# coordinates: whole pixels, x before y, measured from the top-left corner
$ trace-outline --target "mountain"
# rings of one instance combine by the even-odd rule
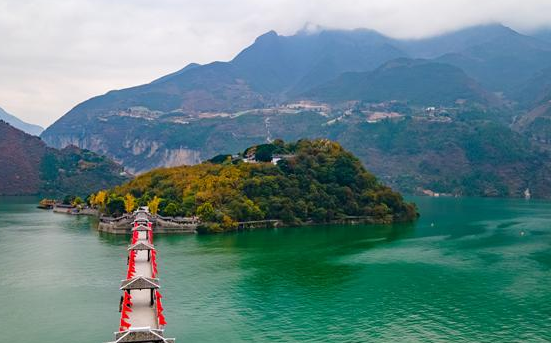
[[[521,34],[510,29],[506,29],[488,41],[481,44],[475,45],[458,52],[448,53],[436,59],[437,61],[454,65],[462,69],[468,74],[473,77],[485,87],[494,92],[504,92],[507,96],[513,93],[536,73],[542,69],[551,66],[551,43]]]
[[[180,113],[192,115],[204,112],[236,112],[253,108],[259,108],[278,102],[286,93],[296,88],[300,89],[321,83],[337,76],[344,71],[373,69],[385,61],[406,55],[388,44],[389,39],[373,31],[363,30],[349,31],[326,31],[313,35],[303,33],[288,37],[278,35],[272,31],[258,37],[252,45],[241,52],[231,62],[215,62],[205,65],[192,64],[175,73],[160,78],[148,84],[111,92],[91,99],[78,105],[46,131],[44,138],[48,143],[56,146],[60,145],[50,133],[57,127],[70,126],[79,126],[84,121],[117,114],[130,108],[137,107],[146,108],[154,116],[156,112],[169,113]]]
[[[531,109],[524,114],[518,117],[513,126],[514,129],[529,137],[540,145],[548,150],[551,150],[551,100],[540,104]]]
[[[499,42],[515,35],[514,31],[499,25],[472,28],[427,39],[402,41],[389,38],[374,31],[362,29],[349,31],[335,30],[326,30],[315,33],[300,32],[292,36],[281,36],[272,31],[258,37],[253,44],[245,49],[229,62],[215,62],[204,65],[191,64],[179,71],[160,78],[148,84],[121,90],[112,91],[79,104],[47,130],[43,138],[51,145],[59,147],[69,142],[62,138],[58,140],[53,134],[57,129],[70,126],[80,132],[82,123],[102,117],[115,115],[134,107],[146,108],[153,117],[159,112],[192,115],[205,112],[235,112],[277,104],[292,96],[333,79],[344,72],[354,72],[371,71],[390,60],[402,57],[429,57],[453,53],[445,58],[455,65],[469,64],[460,62],[466,59],[474,65],[479,57],[472,52],[483,44],[499,45]],[[481,83],[496,84],[478,71],[479,67],[475,65],[469,68]],[[506,53],[522,46],[523,35],[517,44],[509,43],[508,49],[499,48]],[[481,56],[487,65],[490,61],[488,56]]]
[[[498,122],[499,113],[483,118],[477,111],[454,116],[427,118],[415,117],[369,123],[361,120],[361,116],[351,116],[331,126],[328,135],[356,154],[369,169],[392,187],[408,193],[418,193],[429,190],[439,193],[468,196],[493,196],[522,197],[525,189],[529,188],[534,197],[551,198],[551,157],[545,149],[541,149],[528,137],[513,130],[508,126]]]
[[[35,136],[39,136],[44,130],[41,126],[36,125],[27,123],[12,115],[8,113],[0,107],[0,120],[4,121],[4,122],[8,123],[14,127],[19,129],[31,135]]]
[[[39,138],[28,134],[0,120],[0,167],[0,195],[29,195],[40,194],[57,196],[66,194],[85,195],[100,188],[108,188],[127,179],[124,175],[122,167],[111,161],[94,153],[71,146],[58,150],[50,148]]]
[[[302,33],[289,37],[280,36],[273,32],[269,32],[257,38],[253,44],[241,52],[231,62],[216,62],[205,65],[191,65],[173,74],[156,80],[149,84],[116,91],[112,91],[79,104],[46,130],[41,136],[48,145],[60,148],[71,144],[107,155],[122,163],[132,171],[137,172],[148,170],[155,166],[174,166],[184,163],[197,163],[203,158],[194,147],[194,143],[178,146],[177,141],[187,140],[182,135],[196,136],[196,132],[188,132],[186,123],[199,119],[272,106],[281,102],[288,92],[296,92],[304,87],[324,82],[347,70],[370,70],[384,62],[405,54],[388,44],[388,38],[369,30],[349,31],[327,31],[311,35]],[[174,126],[182,130],[174,142],[159,136],[144,136],[144,132],[174,131]]]
[[[105,155],[121,163],[133,173],[141,173],[157,167],[199,163],[219,153],[236,151],[280,137],[289,140],[325,137],[337,140],[360,157],[369,168],[384,176],[386,182],[408,191],[427,188],[457,194],[518,196],[533,183],[538,190],[534,194],[545,196],[548,179],[533,169],[546,170],[546,156],[528,133],[516,127],[513,122],[540,104],[523,105],[523,91],[533,81],[536,88],[545,82],[537,76],[551,66],[551,44],[541,39],[520,34],[502,25],[485,25],[418,40],[396,40],[370,30],[324,30],[314,33],[300,32],[291,36],[282,36],[272,31],[261,36],[229,62],[215,62],[202,65],[194,64],[144,85],[109,92],[78,104],[43,133],[42,137],[48,145],[59,148],[73,145]],[[427,145],[423,146],[405,140],[418,148],[411,158],[392,150],[400,159],[395,160],[377,140],[391,141],[405,132]],[[500,153],[499,159],[510,164],[502,170],[489,159],[497,157],[487,153],[475,158],[472,147],[462,140],[473,137]],[[431,148],[425,137],[437,137],[442,146],[438,148],[463,161],[465,167],[459,175],[446,156],[435,157],[436,150]],[[507,139],[523,148],[511,160],[507,160],[501,139]],[[426,166],[434,157],[443,167]],[[533,175],[533,181],[525,180],[525,175]],[[483,140],[475,132],[484,132]],[[540,166],[532,159],[542,159]],[[497,126],[487,130],[491,123]]]
[[[371,72],[350,72],[342,74],[338,78],[304,93],[305,96],[319,101],[338,102],[357,100],[369,102],[400,101],[416,105],[437,106],[453,105],[459,100],[466,100],[473,103],[490,104],[498,104],[499,100],[492,94],[486,91],[475,81],[459,68],[450,65],[423,60],[414,60],[402,58],[388,62]]]
[[[547,29],[538,30],[530,35],[541,40],[551,43],[551,28],[547,28]]]
[[[522,107],[529,108],[540,105],[545,102],[551,99],[551,67],[541,70],[537,73],[520,87],[515,97],[520,103]]]
[[[547,149],[551,149],[551,68],[547,68],[539,72],[522,87],[517,95],[520,107],[523,111],[518,116],[513,124],[513,128],[531,138],[536,142]]]

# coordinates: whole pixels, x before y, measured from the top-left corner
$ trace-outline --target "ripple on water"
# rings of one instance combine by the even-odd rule
[[[551,342],[551,305],[550,204],[545,202],[528,203],[523,201],[476,199],[421,199],[417,200],[423,217],[413,226],[320,227],[261,231],[219,236],[156,236],[160,274],[168,324],[167,334],[181,342],[432,342]],[[0,201],[0,288],[0,313],[6,341],[43,342],[65,342],[70,337],[99,342],[111,340],[118,318],[118,283],[124,272],[126,239],[97,234],[89,219],[58,215],[36,210],[31,203],[7,204]]]

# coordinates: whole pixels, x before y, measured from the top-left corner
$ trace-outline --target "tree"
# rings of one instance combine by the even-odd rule
[[[62,203],[65,205],[71,205],[73,201],[75,198],[75,196],[73,195],[68,195],[63,198]]]
[[[77,196],[77,197],[74,198],[71,203],[72,206],[75,207],[82,205],[84,203],[83,199]]]
[[[156,215],[158,211],[161,200],[159,197],[155,196],[154,197],[150,202],[149,200],[148,204],[149,210],[151,214]]]
[[[88,198],[88,202],[91,207],[94,207],[95,203],[95,194],[92,193]]]
[[[164,208],[163,213],[164,215],[173,217],[177,216],[180,210],[177,204],[173,202],[171,202]]]
[[[125,207],[125,205],[124,198],[114,196],[116,197],[110,197],[109,200],[106,205],[106,212],[111,215],[116,217],[120,216],[124,213]]]
[[[146,191],[138,200],[138,205],[141,206],[147,206],[148,204],[151,200],[152,199],[149,193],[147,192]]]
[[[232,155],[225,154],[221,154],[214,157],[207,161],[215,164],[220,164],[228,162],[231,162],[232,156]]]
[[[95,206],[99,206],[101,209],[105,208],[106,202],[108,196],[107,192],[102,190],[103,191],[99,191],[94,197],[94,204]]]
[[[257,146],[255,153],[255,158],[257,161],[264,162],[270,162],[272,159],[274,150],[276,149],[276,146],[272,144],[264,144]]]
[[[127,193],[124,198],[124,203],[125,209],[127,213],[131,213],[136,207],[136,199],[132,194],[128,193]]]
[[[238,223],[230,217],[227,215],[223,215],[222,219],[222,223],[221,225],[224,230],[228,231],[237,229],[238,225]]]
[[[216,213],[214,208],[210,202],[205,202],[205,203],[199,206],[197,210],[197,214],[203,222],[212,222],[216,220]]]
[[[181,207],[182,205],[182,212],[186,215],[188,215],[194,212],[195,206],[195,197],[193,196],[185,196],[184,198],[183,196]]]

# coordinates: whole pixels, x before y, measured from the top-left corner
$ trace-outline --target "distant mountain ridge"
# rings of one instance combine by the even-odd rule
[[[356,100],[371,102],[383,102],[391,99],[418,105],[450,106],[461,100],[468,100],[476,103],[497,105],[499,101],[495,95],[487,91],[460,69],[451,65],[422,60],[414,60],[403,58],[386,63],[372,72],[352,72],[344,73],[336,79],[315,88],[302,95],[322,101],[337,102]]]
[[[542,105],[538,99],[545,99],[545,77],[537,77],[551,66],[551,43],[542,38],[527,36],[501,25],[484,25],[423,39],[409,40],[393,39],[371,30],[327,30],[314,33],[300,32],[291,36],[281,36],[272,31],[260,36],[230,61],[205,64],[190,64],[182,69],[143,85],[109,92],[78,104],[43,133],[42,137],[47,144],[58,148],[73,145],[104,154],[125,165],[132,172],[141,173],[156,167],[198,163],[219,153],[234,151],[279,137],[290,140],[325,137],[336,139],[363,159],[370,169],[388,177],[391,184],[415,190],[413,182],[399,180],[400,174],[409,175],[419,188],[439,189],[443,192],[497,195],[519,195],[531,182],[521,177],[507,177],[494,165],[483,159],[463,158],[469,166],[461,177],[450,183],[445,181],[455,177],[452,168],[416,167],[436,151],[417,145],[416,157],[405,167],[405,157],[389,165],[381,156],[389,157],[381,146],[366,143],[382,134],[387,141],[399,136],[406,130],[421,132],[425,123],[430,130],[424,134],[441,139],[446,147],[454,146],[453,154],[474,156],[469,146],[458,143],[461,137],[473,137],[472,129],[487,132],[487,144],[503,152],[508,150],[497,140],[509,136],[524,147],[510,164],[510,171],[520,168],[524,174],[536,167],[521,156],[543,156],[529,140],[537,139],[512,121],[521,122],[523,116]],[[376,125],[381,121],[389,121],[384,134],[364,123]],[[547,182],[537,173],[535,185],[543,191],[547,189]],[[542,96],[525,95],[532,90],[541,90]],[[452,127],[456,130],[440,138],[444,130]],[[486,130],[490,122],[498,125],[498,129]],[[458,141],[447,142],[453,135]],[[353,125],[364,128],[358,132]]]
[[[508,30],[505,34],[496,37],[488,42],[471,46],[460,53],[448,53],[436,59],[437,61],[454,65],[462,69],[477,80],[485,87],[496,92],[503,92],[510,96],[537,72],[542,69],[551,67],[551,43],[535,38],[523,35],[512,30]]]
[[[416,40],[398,40],[389,38],[374,31],[362,29],[350,31],[324,31],[314,34],[300,33],[293,36],[280,36],[271,31],[257,38],[253,44],[245,49],[229,62],[215,62],[204,65],[191,64],[179,71],[160,78],[148,84],[116,91],[112,91],[79,104],[49,128],[44,135],[44,139],[53,146],[61,146],[50,133],[65,126],[82,124],[82,120],[88,120],[133,107],[144,107],[152,111],[170,112],[177,111],[192,115],[203,112],[234,112],[273,105],[327,82],[345,72],[359,72],[372,71],[384,63],[397,58],[436,58],[440,62],[463,68],[467,74],[492,91],[511,91],[507,83],[520,84],[531,78],[535,72],[551,65],[551,43],[522,35],[501,25],[490,25],[467,29],[431,38]],[[515,79],[506,82],[497,74],[501,72]],[[504,60],[498,61],[503,54]]]
[[[12,115],[6,112],[4,109],[0,108],[0,119],[21,130],[27,133],[35,136],[39,136],[44,130],[41,126],[27,123]]]

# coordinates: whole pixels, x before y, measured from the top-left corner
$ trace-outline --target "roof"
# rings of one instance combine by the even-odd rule
[[[147,218],[137,218],[133,220],[133,223],[139,222],[137,223],[144,223],[144,222],[146,223],[151,221]]]
[[[151,231],[152,229],[144,225],[139,225],[136,227],[132,228],[132,231]]]
[[[128,250],[155,250],[154,245],[146,242],[143,242],[143,241],[130,245],[128,248]]]
[[[156,289],[160,288],[158,282],[160,281],[156,278],[150,278],[141,276],[137,276],[133,278],[128,280],[122,280],[120,290],[144,289]]]
[[[145,212],[136,212],[136,219],[149,219],[149,214]]]

